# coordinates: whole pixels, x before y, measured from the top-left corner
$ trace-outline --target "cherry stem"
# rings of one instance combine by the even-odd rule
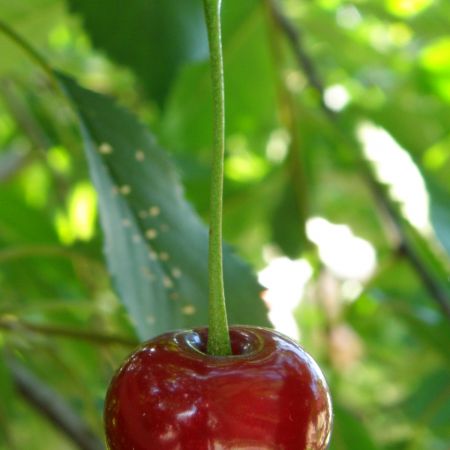
[[[223,273],[222,238],[223,188],[223,177],[225,134],[224,77],[220,18],[221,0],[204,0],[204,4],[210,52],[210,60],[213,100],[213,126],[214,138],[212,162],[210,192],[210,219],[208,265],[209,289],[209,297],[208,314],[209,318],[207,352],[212,355],[222,356],[231,354],[231,350],[225,300]]]

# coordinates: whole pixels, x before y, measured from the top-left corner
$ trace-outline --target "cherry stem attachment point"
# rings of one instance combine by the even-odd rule
[[[224,291],[222,243],[223,186],[225,134],[224,76],[220,18],[221,0],[204,0],[204,5],[210,52],[210,60],[213,100],[213,125],[214,137],[211,176],[210,195],[210,219],[208,265],[209,294],[208,317],[209,315],[207,352],[212,355],[223,356],[231,354],[231,350]]]

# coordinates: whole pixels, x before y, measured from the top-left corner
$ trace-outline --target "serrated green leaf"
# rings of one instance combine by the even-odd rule
[[[183,197],[182,189],[175,169],[167,156],[149,132],[129,113],[119,107],[110,99],[82,88],[65,76],[60,76],[60,80],[79,114],[87,156],[93,180],[99,196],[101,217],[105,238],[105,247],[109,268],[120,296],[136,326],[139,336],[143,338],[174,328],[201,325],[207,323],[207,229]],[[247,323],[267,325],[265,309],[260,298],[260,288],[248,267],[225,248],[224,260],[225,272],[225,284],[230,322],[235,323]]]
[[[67,0],[71,10],[81,15],[85,27],[95,46],[107,52],[110,57],[120,63],[131,67],[141,79],[149,94],[160,103],[164,100],[173,79],[182,64],[206,58],[208,54],[207,36],[204,23],[203,4],[201,0],[136,0],[132,2],[124,2],[104,0]]]

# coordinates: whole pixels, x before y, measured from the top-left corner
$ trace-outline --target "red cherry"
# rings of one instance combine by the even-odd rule
[[[207,329],[177,331],[161,335],[145,343],[129,357],[113,378],[107,394],[105,409],[105,426],[110,450],[324,450],[328,444],[332,420],[331,404],[328,388],[320,369],[311,357],[292,340],[276,332],[261,328],[239,326],[230,328],[233,356],[219,357],[206,354]]]

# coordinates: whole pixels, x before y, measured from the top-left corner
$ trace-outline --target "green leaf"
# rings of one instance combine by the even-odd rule
[[[442,368],[432,373],[421,382],[414,390],[406,402],[405,407],[406,414],[415,422],[423,426],[430,427],[435,431],[447,431],[447,437],[450,430],[450,388],[449,384],[450,374],[450,370]]]
[[[400,307],[399,305],[391,304],[391,307],[398,318],[407,324],[415,338],[420,340],[422,344],[428,344],[430,351],[438,351],[450,364],[450,355],[448,350],[450,347],[450,335],[448,332],[448,318],[433,314],[433,311],[415,308],[419,310],[414,312],[413,308]]]
[[[353,450],[357,449],[372,450],[378,450],[363,422],[352,413],[340,405],[335,402],[333,406],[335,414],[334,419],[333,435],[331,441],[330,450]]]
[[[68,0],[71,10],[81,15],[85,26],[95,46],[107,52],[110,57],[120,63],[131,67],[141,79],[147,91],[157,102],[162,103],[176,74],[183,63],[205,59],[208,54],[207,38],[204,23],[203,5],[201,0],[137,0],[130,2],[103,0],[92,1],[88,0]]]
[[[268,135],[276,125],[276,92],[274,81],[272,56],[267,41],[267,18],[261,3],[254,0],[230,0],[223,3],[223,40],[226,106],[226,136],[238,136],[247,141],[249,150],[257,150],[259,154],[263,154]],[[208,63],[187,66],[183,69],[173,86],[162,118],[161,131],[162,138],[175,150],[201,150],[209,147],[211,140],[211,129],[206,125],[212,121],[212,104]]]
[[[101,220],[105,236],[105,249],[110,271],[120,296],[137,328],[140,337],[145,338],[172,328],[200,325],[207,323],[207,230],[190,206],[184,199],[181,186],[175,169],[166,154],[158,145],[150,133],[131,114],[120,108],[110,99],[82,88],[61,74],[60,79],[79,114],[86,152],[93,180],[99,196]],[[249,268],[225,248],[224,254],[225,286],[230,321],[267,325],[265,309],[260,298],[260,288]]]

